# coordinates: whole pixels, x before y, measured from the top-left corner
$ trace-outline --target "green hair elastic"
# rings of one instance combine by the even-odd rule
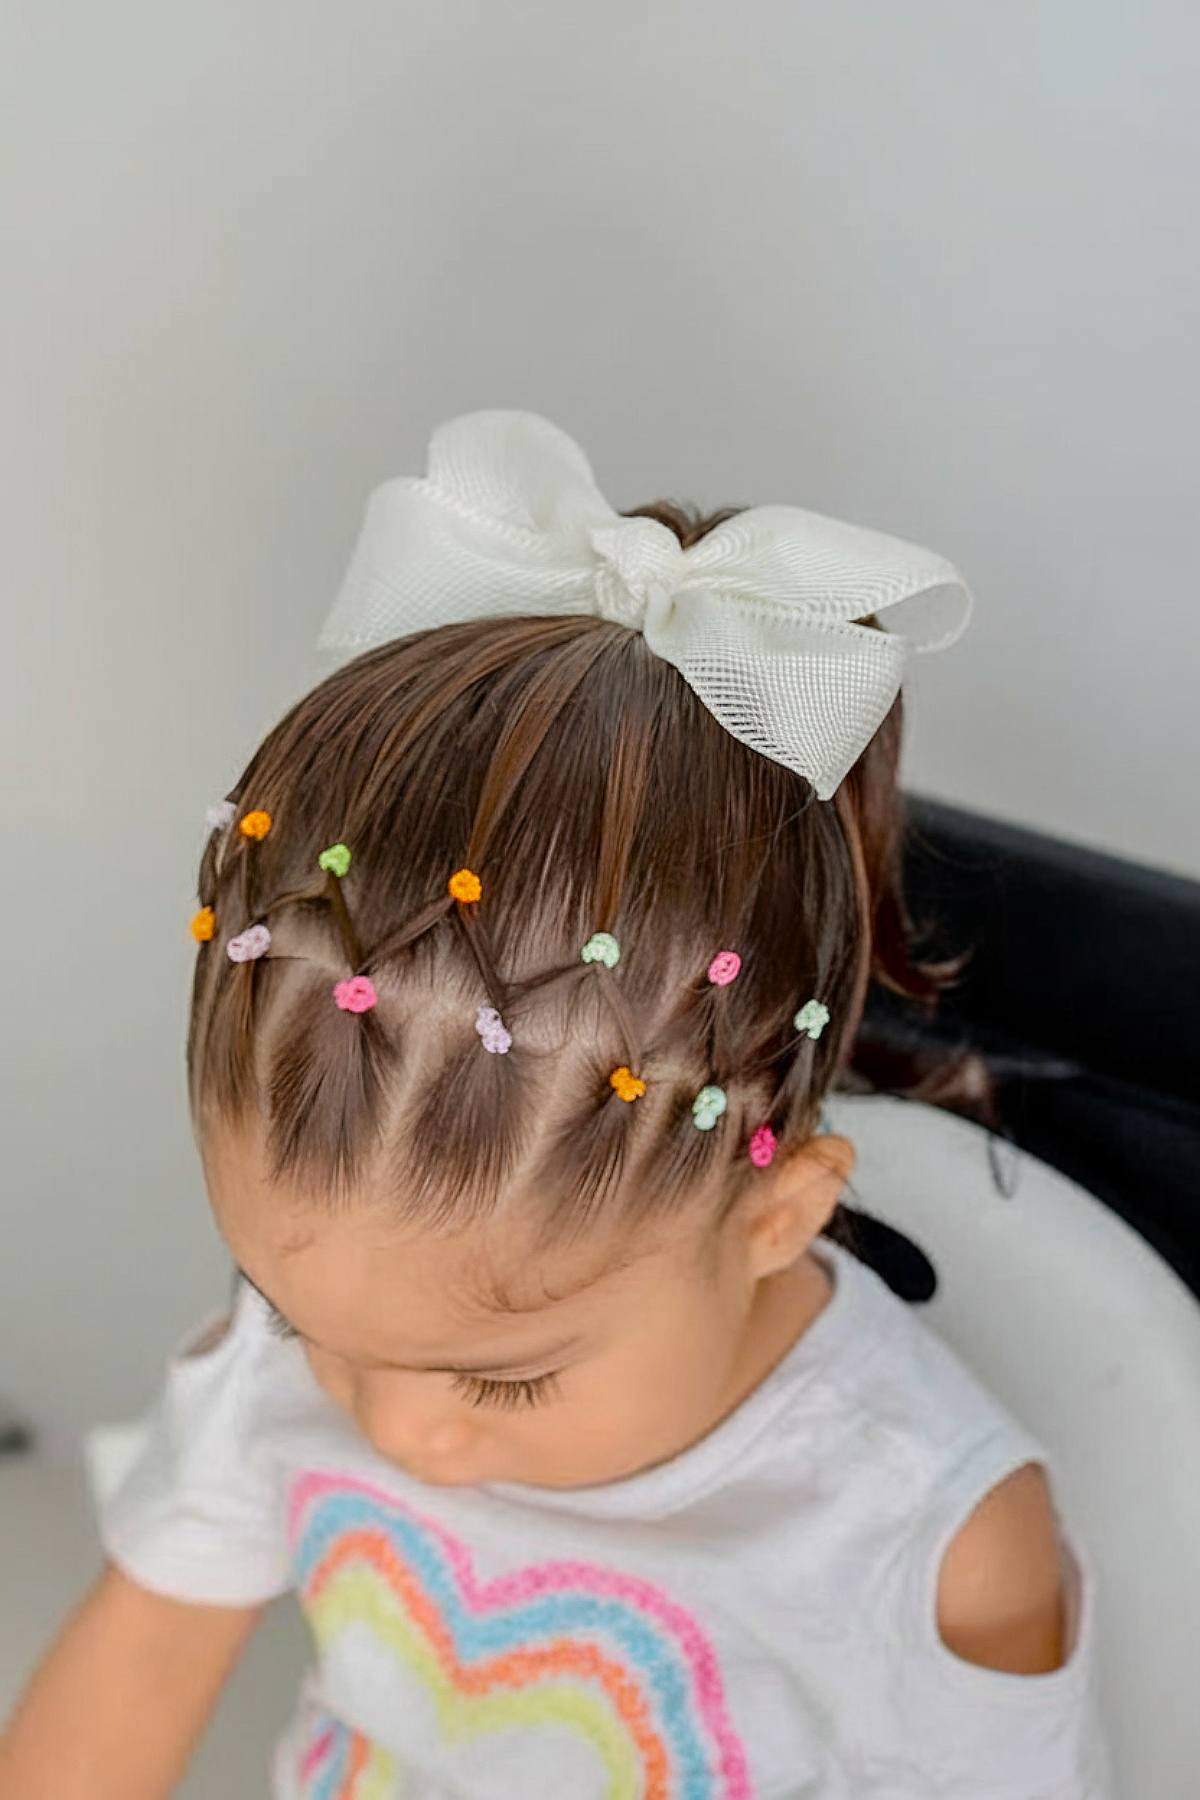
[[[339,842],[332,845],[321,852],[318,857],[318,865],[324,871],[342,879],[347,873],[351,864],[351,852],[345,844]]]
[[[807,1001],[794,1017],[793,1023],[796,1030],[814,1040],[818,1039],[830,1018],[829,1009],[819,1000],[814,998]]]
[[[592,935],[581,949],[581,960],[585,963],[594,963],[599,962],[609,969],[615,968],[620,959],[620,947],[616,938],[608,932],[597,932]]]
[[[707,1131],[714,1128],[718,1120],[727,1111],[728,1101],[725,1091],[718,1085],[708,1085],[701,1089],[692,1102],[692,1116],[697,1129]]]

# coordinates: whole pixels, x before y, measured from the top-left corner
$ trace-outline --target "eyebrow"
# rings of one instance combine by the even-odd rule
[[[498,1362],[494,1360],[475,1363],[415,1363],[379,1362],[374,1366],[409,1372],[488,1376],[513,1375],[552,1363],[578,1345],[579,1340],[576,1336],[547,1347],[537,1356],[530,1355]],[[303,1336],[277,1305],[240,1266],[235,1265],[235,1271],[259,1296],[279,1323]]]

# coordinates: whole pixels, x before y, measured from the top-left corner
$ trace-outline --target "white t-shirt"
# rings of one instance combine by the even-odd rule
[[[1015,1468],[1046,1454],[903,1302],[851,1254],[822,1240],[817,1247],[836,1284],[827,1308],[758,1389],[705,1439],[668,1464],[616,1483],[584,1490],[425,1488],[378,1455],[315,1383],[299,1344],[272,1335],[260,1297],[243,1284],[228,1332],[214,1346],[177,1354],[136,1463],[101,1508],[102,1537],[112,1558],[144,1586],[186,1599],[251,1604],[295,1586],[316,1637],[317,1660],[274,1761],[275,1800],[870,1800],[1100,1800],[1111,1792],[1093,1687],[1090,1562],[1070,1547],[1071,1653],[1061,1670],[1033,1677],[997,1672],[959,1661],[941,1642],[936,1625],[936,1578],[946,1545],[983,1495]]]

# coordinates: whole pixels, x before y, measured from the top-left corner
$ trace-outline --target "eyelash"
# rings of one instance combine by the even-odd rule
[[[559,1376],[552,1374],[517,1380],[502,1380],[463,1374],[452,1377],[452,1385],[456,1392],[463,1394],[472,1406],[492,1406],[508,1410],[522,1409],[547,1403],[556,1396]]]
[[[491,1406],[506,1410],[519,1410],[545,1404],[556,1396],[558,1385],[558,1374],[550,1373],[542,1376],[510,1381],[464,1374],[452,1376],[452,1387],[466,1398],[472,1406]],[[280,1314],[272,1308],[268,1315],[268,1328],[273,1335],[283,1340],[296,1339],[301,1334]]]

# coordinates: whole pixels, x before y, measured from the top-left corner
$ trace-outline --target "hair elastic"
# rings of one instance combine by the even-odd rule
[[[692,1102],[692,1116],[696,1128],[702,1131],[712,1130],[719,1119],[727,1110],[728,1100],[725,1091],[717,1085],[709,1085],[702,1088]]]
[[[212,907],[204,906],[194,914],[190,922],[191,935],[200,943],[211,941],[215,933],[216,925],[216,917]]]
[[[224,830],[231,824],[236,814],[236,807],[231,800],[222,800],[208,805],[205,815],[206,822],[210,830]]]
[[[830,1012],[826,1005],[820,1000],[814,998],[807,1001],[794,1017],[793,1023],[796,1030],[814,1040],[818,1039],[830,1018]]]
[[[373,983],[368,977],[357,975],[337,983],[333,990],[336,1005],[341,1010],[355,1014],[363,1013],[374,1008],[378,1002],[378,995]]]
[[[508,1053],[512,1046],[512,1036],[504,1025],[500,1014],[497,1009],[488,1005],[481,1005],[476,1011],[475,1028],[480,1037],[484,1049],[490,1053],[503,1055]]]
[[[240,963],[258,960],[267,954],[271,945],[271,932],[265,924],[256,923],[228,941],[226,948],[228,957],[232,961]]]
[[[482,895],[482,884],[479,877],[467,868],[462,868],[450,877],[447,888],[452,897],[462,904],[473,904],[478,902]]]
[[[239,829],[242,835],[249,839],[260,841],[267,836],[272,826],[272,815],[264,810],[253,810],[242,817],[239,824]]]
[[[757,1127],[751,1137],[748,1148],[748,1156],[754,1166],[761,1169],[770,1165],[774,1159],[777,1148],[777,1137],[769,1124],[764,1123]]]
[[[318,865],[322,870],[335,876],[340,879],[346,875],[350,867],[352,858],[350,849],[343,843],[338,842],[321,851],[317,859]]]
[[[621,951],[617,940],[612,934],[605,932],[595,932],[581,949],[581,960],[588,964],[599,962],[609,969],[613,968],[619,963]]]
[[[717,986],[729,985],[739,974],[741,967],[741,957],[736,951],[724,950],[716,954],[708,967],[707,976],[710,983]]]
[[[634,1075],[628,1066],[622,1065],[613,1071],[609,1079],[610,1085],[622,1101],[633,1102],[646,1094],[646,1082]]]

